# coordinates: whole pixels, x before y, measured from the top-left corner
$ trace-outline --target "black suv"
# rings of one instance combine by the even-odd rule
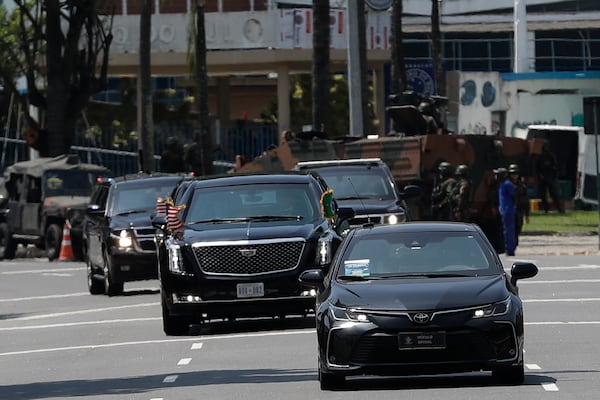
[[[82,220],[76,217],[78,211],[82,211],[89,201],[89,197],[97,178],[108,174],[108,169],[98,165],[82,163],[76,155],[66,155],[52,158],[42,158],[19,162],[7,167],[4,172],[4,183],[7,199],[3,199],[0,208],[0,259],[11,259],[15,257],[18,244],[33,244],[41,249],[45,249],[47,257],[51,261],[59,257],[65,222],[69,221],[71,225],[71,236],[74,255],[78,258],[82,257],[81,239],[82,235]]]
[[[155,230],[150,219],[156,210],[157,197],[165,198],[170,195],[175,187],[184,177],[177,175],[157,175],[137,174],[103,180],[96,185],[90,199],[84,224],[83,236],[86,262],[88,287],[91,294],[119,295],[123,292],[124,282],[143,280],[156,279],[158,274],[155,239]]]
[[[338,209],[334,220],[323,217],[323,199],[328,187],[314,174],[283,173],[268,175],[236,175],[185,182],[186,187],[175,206],[186,205],[179,215],[184,224],[181,230],[174,232],[167,229],[165,218],[155,218],[154,225],[163,229],[158,241],[159,273],[164,333],[168,335],[185,334],[190,324],[223,318],[304,315],[314,309],[315,301],[314,294],[302,288],[298,279],[301,272],[311,268],[327,269],[341,239],[335,230],[340,220],[351,216],[350,209]]]
[[[339,206],[353,209],[355,216],[348,221],[348,228],[360,227],[366,224],[394,224],[408,221],[408,213],[404,199],[418,196],[422,192],[418,186],[408,185],[400,191],[388,166],[379,158],[312,161],[299,162],[294,169],[301,171],[316,171],[334,191],[334,196]]]

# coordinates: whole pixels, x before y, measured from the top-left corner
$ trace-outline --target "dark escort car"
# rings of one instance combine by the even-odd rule
[[[157,235],[163,323],[164,332],[168,335],[184,334],[192,323],[200,323],[216,319],[231,319],[241,317],[304,315],[315,307],[314,293],[303,289],[298,279],[302,271],[312,268],[327,269],[342,238],[335,231],[338,221],[352,215],[350,209],[338,209],[335,218],[325,218],[323,210],[335,208],[335,204],[328,208],[323,200],[328,192],[324,182],[312,174],[274,174],[270,175],[235,175],[190,181],[176,206],[180,207],[181,229],[174,231],[167,229],[172,219],[156,217],[154,225],[163,229],[163,235]]]
[[[103,180],[97,184],[91,196],[85,220],[83,237],[86,257],[88,290],[92,294],[120,295],[123,291],[125,282],[156,279],[158,274],[155,239],[155,229],[152,225],[150,217],[155,213],[157,197],[167,198],[183,177],[179,175],[158,175],[136,174]]]
[[[16,163],[7,167],[4,172],[5,199],[0,207],[0,259],[14,259],[19,242],[24,245],[32,244],[45,251],[49,261],[57,259],[60,253],[65,223],[69,221],[74,256],[82,259],[82,220],[76,217],[78,210],[82,210],[87,205],[92,188],[98,177],[107,175],[109,171],[106,167],[81,162],[77,155],[64,155],[51,158],[44,157]]]
[[[295,169],[301,171],[315,171],[326,181],[328,186],[333,189],[336,201],[340,207],[353,208],[355,216],[348,221],[348,228],[352,229],[367,224],[395,224],[407,221],[409,216],[404,200],[413,197],[420,195],[421,191],[419,187],[410,184],[401,190],[397,186],[389,168],[380,158],[363,158],[357,159],[306,161],[297,163]]]

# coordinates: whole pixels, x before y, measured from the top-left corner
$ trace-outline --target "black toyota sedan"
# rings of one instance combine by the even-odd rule
[[[522,303],[515,283],[520,279],[534,277],[538,268],[529,262],[515,262],[508,277],[501,261],[481,230],[475,225],[458,223],[410,222],[405,224],[372,226],[352,230],[342,243],[327,274],[319,270],[305,271],[300,278],[303,284],[317,289],[316,312],[320,385],[323,390],[344,386],[346,376],[362,374],[372,375],[414,375],[480,371],[491,371],[494,377],[508,383],[519,384],[524,380],[523,348],[524,336]]]

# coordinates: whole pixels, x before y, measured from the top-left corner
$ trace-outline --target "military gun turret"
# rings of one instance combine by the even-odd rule
[[[389,98],[391,105],[387,109],[393,122],[393,132],[409,136],[437,133],[438,128],[445,130],[446,115],[448,99],[442,96],[425,96],[413,91],[406,91],[399,94],[392,94]]]

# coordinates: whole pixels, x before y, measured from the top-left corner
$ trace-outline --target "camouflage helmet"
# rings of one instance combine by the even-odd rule
[[[520,170],[518,165],[516,164],[510,164],[508,168],[508,172],[511,173],[520,173]]]
[[[466,164],[462,164],[458,166],[457,167],[455,173],[456,176],[468,176],[469,172],[469,169],[467,165]]]
[[[451,175],[452,173],[452,166],[449,162],[443,161],[438,165],[438,172],[442,175]]]

